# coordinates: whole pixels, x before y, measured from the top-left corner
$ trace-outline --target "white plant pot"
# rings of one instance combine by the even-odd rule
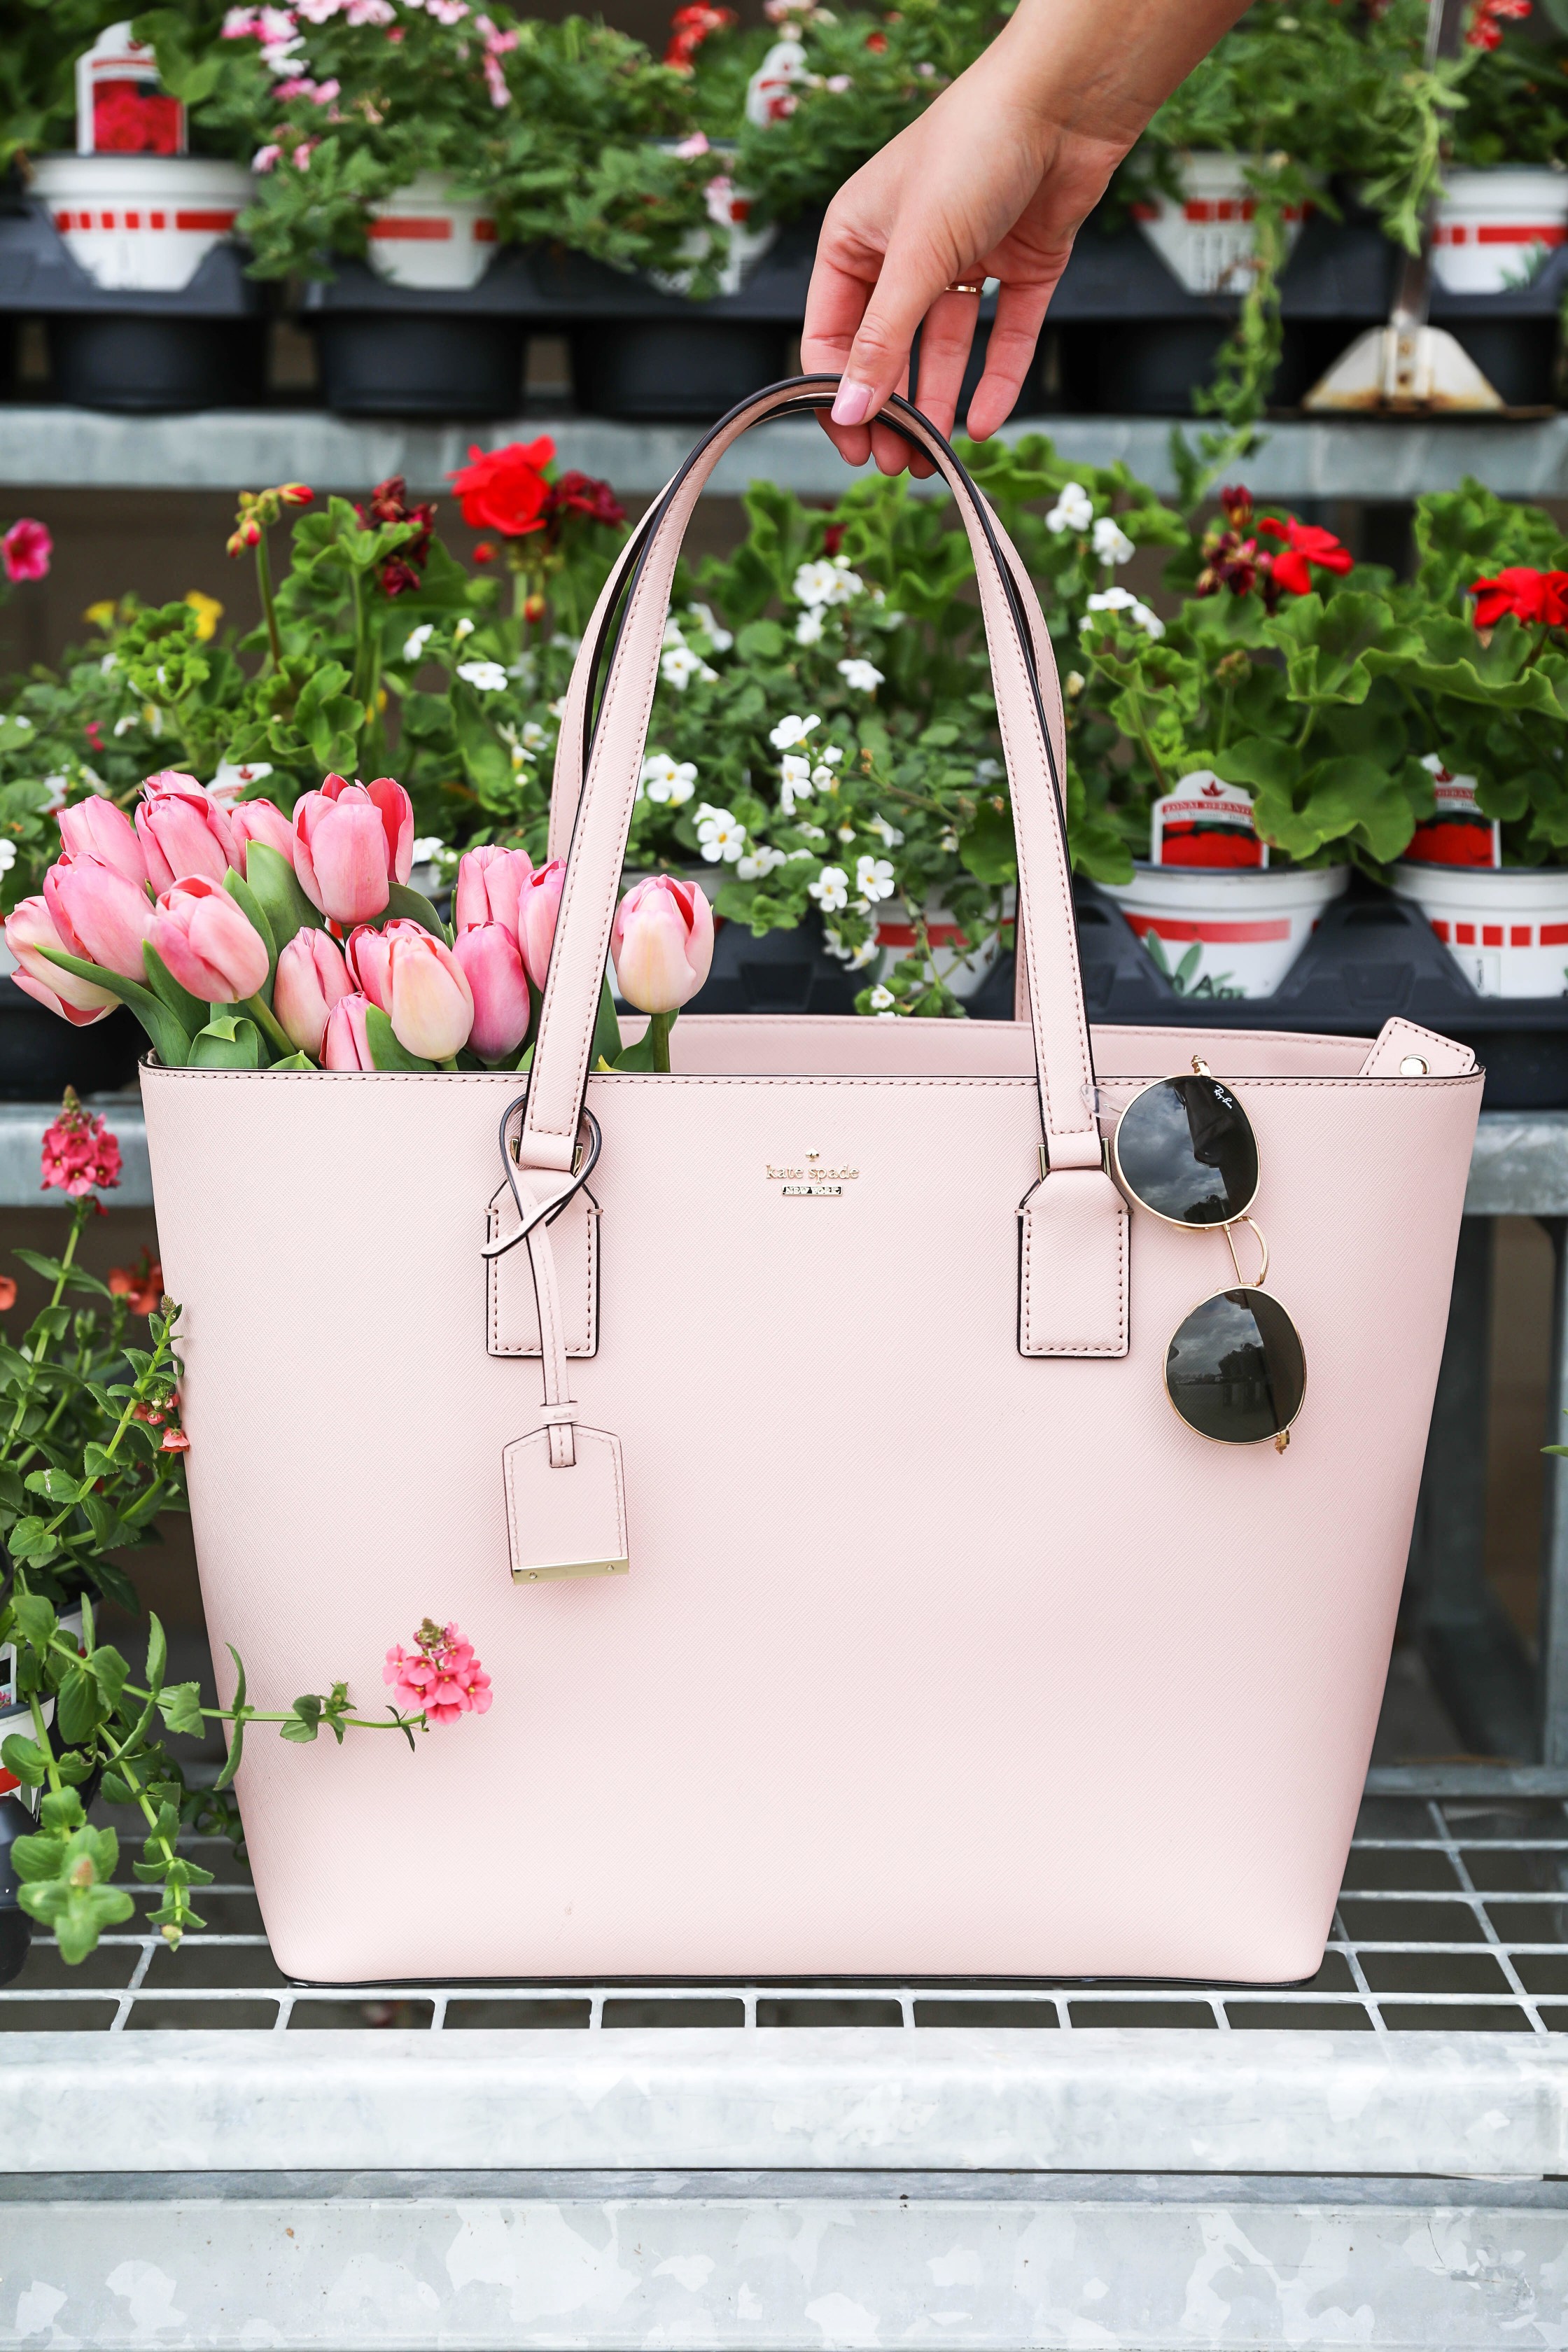
[[[1257,199],[1245,176],[1245,158],[1221,152],[1194,152],[1182,158],[1177,167],[1182,187],[1181,200],[1173,201],[1160,194],[1134,208],[1141,230],[1182,285],[1190,292],[1205,295],[1243,293],[1251,280]],[[1295,247],[1305,215],[1305,206],[1291,206],[1285,211],[1287,252]]]
[[[1551,997],[1568,993],[1568,867],[1469,868],[1413,862],[1396,863],[1392,878],[1394,893],[1418,906],[1479,993],[1491,997]]]
[[[1269,995],[1294,962],[1328,904],[1346,889],[1349,868],[1248,870],[1155,866],[1138,862],[1131,884],[1104,887],[1157,963],[1171,974],[1180,993],[1213,999]]]
[[[999,940],[994,931],[971,949],[964,932],[942,900],[934,896],[926,902],[925,918],[935,973],[961,1003],[973,997],[1011,940],[1016,907],[1016,891],[1010,888],[1004,893],[1004,933]],[[895,899],[878,921],[877,940],[885,959],[880,970],[883,980],[916,948],[916,932],[907,908]]]
[[[105,153],[45,156],[36,166],[33,184],[73,257],[100,287],[110,290],[170,293],[185,289],[212,248],[232,237],[237,216],[253,199],[252,177],[237,165],[202,157]]]
[[[372,269],[386,282],[417,290],[465,290],[480,282],[497,252],[497,226],[482,202],[452,196],[447,174],[432,172],[418,174],[413,182],[368,211],[367,254]]]
[[[1568,236],[1568,172],[1546,166],[1502,168],[1448,172],[1434,229],[1432,257],[1434,273],[1440,287],[1455,294],[1495,294],[1530,282]]]
[[[753,229],[749,224],[754,200],[750,191],[731,185],[724,213],[730,240],[725,262],[719,275],[718,290],[722,295],[736,294],[758,260],[771,248],[778,234],[776,223]],[[648,278],[665,292],[689,294],[696,270],[650,270]],[[680,250],[700,264],[707,256],[711,241],[708,229],[695,226],[682,236]],[[728,178],[731,147],[722,143],[712,148],[714,176]],[[653,143],[668,148],[675,142],[665,141]]]

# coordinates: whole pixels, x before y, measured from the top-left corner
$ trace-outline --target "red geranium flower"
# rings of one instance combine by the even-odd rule
[[[666,66],[680,72],[692,72],[694,53],[710,36],[737,22],[733,9],[691,4],[676,8],[671,19],[672,36],[663,59]]]
[[[565,473],[552,488],[548,500],[552,520],[573,513],[606,527],[618,527],[626,521],[626,513],[608,483],[574,470]]]
[[[553,460],[556,449],[547,435],[526,446],[515,442],[489,453],[470,445],[468,465],[449,477],[459,498],[464,520],[472,528],[494,530],[512,538],[543,529],[551,487],[542,469]]]
[[[130,80],[100,81],[93,94],[93,144],[97,152],[176,154],[180,148],[181,106],[175,98]]]
[[[879,30],[875,30],[867,37],[864,47],[874,53],[884,53],[888,50],[889,43],[887,35]]]
[[[1525,624],[1551,627],[1568,627],[1568,571],[1543,572],[1529,567],[1518,566],[1502,568],[1496,576],[1473,582],[1470,592],[1475,598],[1474,618],[1478,628],[1489,629],[1510,612]]]
[[[1310,593],[1312,585],[1309,565],[1316,565],[1338,574],[1346,574],[1354,567],[1352,555],[1333,534],[1320,527],[1303,524],[1291,516],[1284,519],[1263,517],[1258,524],[1258,530],[1286,542],[1284,550],[1270,559],[1270,574],[1277,587],[1287,593],[1300,595]]]

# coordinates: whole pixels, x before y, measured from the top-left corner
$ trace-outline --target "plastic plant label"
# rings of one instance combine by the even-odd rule
[[[1478,778],[1448,772],[1438,754],[1427,754],[1420,762],[1433,777],[1436,806],[1433,816],[1418,824],[1404,856],[1409,862],[1486,869],[1501,868],[1500,824],[1481,814],[1476,800]]]
[[[1151,861],[1154,866],[1262,869],[1268,865],[1268,849],[1256,831],[1253,799],[1243,788],[1225,782],[1211,771],[1194,771],[1181,779],[1173,791],[1154,802],[1152,814]]]

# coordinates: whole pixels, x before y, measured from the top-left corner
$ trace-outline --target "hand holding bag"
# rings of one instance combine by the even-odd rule
[[[896,419],[944,473],[973,544],[1016,825],[1022,1007],[1014,1023],[682,1017],[669,1076],[591,1070],[592,1030],[681,533],[716,458],[750,423],[832,398],[821,377],[763,392],[717,426],[645,520],[585,638],[563,722],[555,818],[572,849],[527,1095],[515,1074],[331,1075],[147,1068],[144,1084],[163,1260],[183,1318],[191,1501],[215,1656],[240,1649],[254,1695],[277,1701],[338,1671],[372,1704],[385,1648],[426,1615],[459,1620],[494,1676],[491,1711],[406,1748],[363,1733],[332,1754],[252,1736],[238,1782],[262,1909],[281,1967],[305,1978],[1098,1974],[1278,1980],[1312,1973],[1330,1923],[1378,1711],[1415,1499],[1481,1080],[1467,1050],[1393,1023],[1380,1040],[1087,1026],[1058,785],[1064,755],[1050,643],[1016,554],[944,441],[902,402]],[[1103,1147],[1128,1103],[1200,1055],[1257,1139],[1257,1212],[1310,1374],[1289,1445],[1211,1444],[1173,1412],[1163,1379],[1171,1333],[1232,1274],[1221,1234],[1182,1232],[1126,1201]],[[608,649],[605,690],[589,735],[596,657]]]

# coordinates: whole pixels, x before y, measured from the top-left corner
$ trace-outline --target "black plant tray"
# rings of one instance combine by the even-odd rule
[[[0,313],[48,317],[81,313],[156,319],[249,320],[261,318],[270,307],[266,289],[245,275],[243,250],[230,244],[218,244],[205,257],[187,287],[174,292],[101,289],[77,262],[43,205],[16,197],[0,204]]]
[[[1489,1108],[1524,1109],[1568,1107],[1568,995],[1531,999],[1483,998],[1474,990],[1418,908],[1355,878],[1345,897],[1331,905],[1277,990],[1268,997],[1226,998],[1180,994],[1154,964],[1112,899],[1081,879],[1075,887],[1084,992],[1090,1021],[1118,1024],[1166,1024],[1190,1030],[1249,1028],[1374,1036],[1385,1020],[1397,1013],[1470,1046],[1488,1074],[1484,1098]],[[1000,960],[969,1009],[982,1017],[1012,1017],[1013,958]]]

